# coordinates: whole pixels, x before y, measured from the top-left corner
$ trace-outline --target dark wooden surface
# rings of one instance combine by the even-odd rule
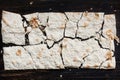
[[[118,0],[78,0],[57,0],[0,0],[0,21],[1,19],[2,13],[1,15],[2,10],[6,10],[19,13],[22,14],[26,14],[36,12],[56,11],[60,12],[63,11],[81,11],[98,12],[104,12],[107,14],[113,13],[116,14],[116,18],[117,34],[120,39],[120,1]],[[105,80],[120,80],[120,44],[118,45],[116,45],[115,50],[116,48],[115,54],[117,66],[116,69],[112,70],[104,70],[86,69],[74,69],[56,70],[17,70],[12,70],[8,71],[4,70],[3,55],[3,53],[0,53],[0,80],[68,80],[72,79],[72,80],[84,78],[84,79],[81,80],[94,80],[92,79],[96,80],[96,78],[102,79]],[[2,42],[2,38],[0,33],[0,50],[2,50],[2,46],[3,46]],[[30,2],[33,2],[32,6],[31,4],[30,6]],[[0,26],[1,28],[1,23]]]

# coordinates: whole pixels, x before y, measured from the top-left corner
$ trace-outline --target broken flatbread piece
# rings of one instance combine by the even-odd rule
[[[3,11],[2,14],[2,22],[1,20],[2,26],[1,30],[2,34],[2,38],[3,42],[7,44],[7,43],[11,43],[21,45],[25,45],[25,37],[24,36],[25,32],[23,26],[22,17],[18,14],[6,11]]]
[[[72,39],[74,40],[66,38],[63,40],[62,47],[62,55],[64,63],[65,68],[66,67],[79,68],[79,67],[84,68],[90,68],[99,69],[101,66],[104,70],[107,67],[106,65],[106,67],[101,65],[104,62],[109,60],[113,62],[116,62],[112,60],[115,60],[113,59],[112,59],[114,54],[112,51],[100,48],[100,45],[99,47],[98,42],[93,39],[90,39],[86,41],[81,41],[77,39]],[[115,63],[112,64],[111,62],[110,65],[111,63],[111,67],[108,68],[115,68]]]
[[[16,70],[31,69],[35,69],[35,66],[33,61],[30,55],[23,47],[19,46],[14,46],[16,47],[3,47],[4,53],[3,57],[4,59],[4,64],[5,70]]]
[[[84,12],[83,15],[79,21],[78,24],[77,37],[79,37],[83,39],[90,38],[88,37],[95,36],[96,32],[97,32],[101,29],[104,16],[104,13],[100,12],[102,13],[98,13],[94,12],[96,13],[90,12]]]
[[[104,21],[102,33],[102,36],[98,36],[100,37],[98,38],[100,43],[101,44],[103,48],[109,48],[111,50],[115,51],[114,41],[115,40],[113,39],[118,40],[116,34],[116,22],[115,15],[111,15],[113,14],[109,15],[105,15],[104,17]]]
[[[47,48],[45,44],[41,44],[41,45],[25,46],[24,47],[29,54],[31,54],[31,58],[32,57],[34,62],[37,69],[63,69],[64,68],[60,54],[61,49],[60,49],[59,45],[55,45],[53,48],[49,49]]]

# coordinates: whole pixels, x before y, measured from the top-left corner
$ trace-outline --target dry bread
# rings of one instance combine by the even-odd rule
[[[107,14],[107,15],[102,12],[43,12],[39,12],[23,15],[6,11],[3,11],[2,14],[2,22],[1,20],[2,26],[1,30],[2,34],[2,40],[6,47],[3,47],[3,50],[4,54],[3,54],[5,70],[11,70],[32,69],[64,69],[65,67],[76,68],[85,68],[104,69],[113,69],[116,67],[116,63],[114,53],[115,49],[114,42],[115,39],[119,43],[119,39],[116,34],[116,22],[115,15],[113,14]],[[11,46],[6,45],[8,43],[12,43]]]

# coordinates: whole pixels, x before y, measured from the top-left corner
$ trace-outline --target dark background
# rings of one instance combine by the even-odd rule
[[[105,14],[109,14],[113,13],[116,14],[116,21],[117,31],[117,35],[120,39],[120,0],[0,0],[0,19],[1,21],[2,14],[2,10],[5,10],[14,12],[22,14],[26,14],[36,12],[47,12],[51,11],[58,12],[65,11],[74,12],[78,11],[81,12],[85,11],[94,12],[105,12]],[[116,69],[112,70],[104,70],[86,69],[74,69],[56,70],[17,70],[10,70],[8,71],[4,70],[3,55],[2,51],[0,54],[0,80],[71,80],[69,79],[73,80],[77,79],[81,80],[98,80],[98,78],[104,80],[120,80],[120,44],[118,45],[116,45],[115,58],[116,56]],[[1,33],[0,35],[0,50],[2,50],[2,46],[3,47]],[[1,28],[1,23],[0,25],[0,30]],[[33,4],[30,4],[31,3]],[[85,79],[82,79],[83,78]]]

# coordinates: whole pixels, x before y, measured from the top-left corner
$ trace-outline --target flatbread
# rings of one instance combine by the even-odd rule
[[[3,47],[3,54],[5,70],[13,70],[34,69],[62,69],[70,67],[71,68],[83,68],[104,69],[113,69],[116,67],[116,63],[114,54],[115,48],[114,44],[114,40],[119,41],[119,39],[116,34],[116,24],[115,15],[113,14],[107,15],[102,12],[63,12],[65,13],[59,12],[43,12],[39,13],[39,12],[23,15],[22,16],[19,14],[6,11],[3,11],[2,14],[2,29],[1,27],[2,33],[2,40],[5,45],[9,43],[13,46],[11,46]],[[28,36],[29,44],[25,45],[26,40],[25,37]]]

